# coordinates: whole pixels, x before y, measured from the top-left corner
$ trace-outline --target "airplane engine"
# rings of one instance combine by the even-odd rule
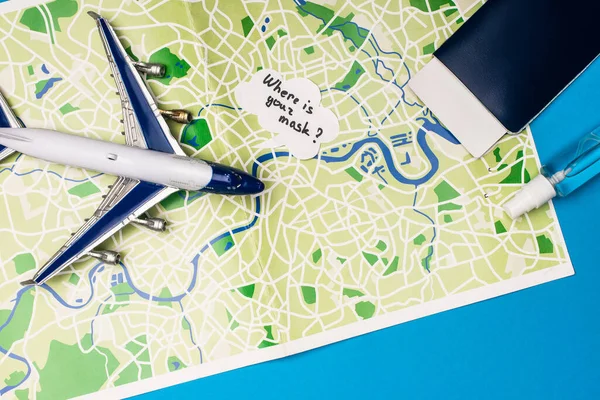
[[[160,78],[164,77],[165,73],[165,66],[162,64],[155,63],[133,62],[133,64],[138,71],[147,75],[147,76]]]
[[[116,252],[112,251],[105,250],[102,250],[98,251],[89,251],[88,255],[106,263],[106,264],[115,265],[119,263],[121,258],[120,254]]]
[[[163,232],[165,231],[167,226],[167,222],[163,219],[157,218],[148,218],[144,219],[136,219],[132,221],[132,222],[136,224],[141,225],[151,230],[159,232]]]
[[[191,123],[193,119],[192,114],[185,110],[175,109],[177,110],[159,110],[161,114],[165,119],[169,119],[181,124],[186,124]]]

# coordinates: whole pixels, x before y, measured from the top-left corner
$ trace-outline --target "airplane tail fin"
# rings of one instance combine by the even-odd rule
[[[23,124],[14,113],[10,107],[4,96],[0,92],[0,127],[9,128],[22,128],[25,126]],[[0,161],[10,155],[14,152],[13,150],[0,145]]]

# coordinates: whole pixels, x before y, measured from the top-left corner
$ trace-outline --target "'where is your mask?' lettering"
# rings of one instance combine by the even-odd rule
[[[260,147],[276,148],[284,145],[288,147],[291,154],[300,159],[309,159],[314,157],[318,154],[321,143],[331,142],[339,134],[339,121],[333,112],[321,106],[321,94],[317,85],[306,78],[296,78],[286,82],[278,72],[271,70],[261,70],[255,74],[249,82],[242,83],[236,88],[235,95],[240,106],[245,110],[258,116],[258,120],[262,128],[276,134],[274,138],[264,143]]]

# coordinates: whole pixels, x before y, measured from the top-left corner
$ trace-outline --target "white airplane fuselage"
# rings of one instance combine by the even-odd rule
[[[209,183],[213,175],[213,168],[202,160],[109,142],[87,138],[45,129],[11,129],[10,133],[5,130],[0,131],[0,144],[29,156],[41,159],[49,162],[87,169],[111,175],[125,177],[150,182],[175,188],[187,190],[203,190]]]

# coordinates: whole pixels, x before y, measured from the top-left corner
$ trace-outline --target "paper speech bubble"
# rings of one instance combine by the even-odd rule
[[[318,86],[308,79],[302,78],[293,79],[286,82],[278,72],[271,70],[261,70],[254,75],[250,81],[239,85],[235,91],[237,101],[242,108],[258,116],[258,120],[262,128],[277,134],[274,138],[262,144],[262,147],[276,148],[284,145],[288,147],[291,154],[300,159],[309,159],[314,157],[318,154],[321,143],[331,142],[339,134],[339,121],[333,112],[320,106],[321,94]]]

